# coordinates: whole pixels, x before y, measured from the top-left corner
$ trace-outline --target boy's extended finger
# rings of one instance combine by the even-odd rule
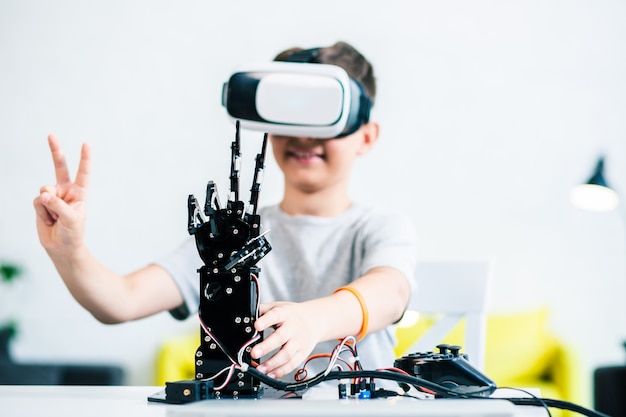
[[[262,315],[273,308],[277,303],[273,302],[274,303],[261,303],[259,306],[259,314]]]
[[[61,147],[57,138],[53,133],[48,136],[48,142],[54,163],[55,173],[57,184],[65,184],[70,182],[70,177],[64,153]]]
[[[76,184],[83,187],[87,187],[89,183],[90,174],[91,170],[91,149],[88,143],[83,143],[81,150],[81,158],[79,164],[78,170],[75,181]]]
[[[262,331],[266,329],[281,324],[285,319],[284,314],[281,313],[281,309],[277,308],[278,304],[273,303],[265,305],[271,307],[264,311],[261,308],[261,316],[255,320],[254,326],[258,331]]]

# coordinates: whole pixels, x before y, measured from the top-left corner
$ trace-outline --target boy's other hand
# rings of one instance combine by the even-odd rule
[[[56,180],[56,184],[43,186],[40,190],[40,194],[33,200],[37,216],[37,228],[40,241],[48,252],[63,252],[70,251],[78,246],[82,245],[85,225],[85,206],[91,167],[91,153],[89,145],[86,143],[82,146],[79,166],[74,182],[71,178],[64,153],[56,136],[51,134],[47,137],[54,164]]]

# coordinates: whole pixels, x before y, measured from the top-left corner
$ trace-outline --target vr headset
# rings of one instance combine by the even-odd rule
[[[229,118],[234,122],[239,119],[241,128],[261,131],[282,136],[310,137],[324,139],[342,137],[352,134],[368,121],[372,104],[363,87],[359,82],[349,77],[345,70],[338,66],[315,63],[293,62],[273,62],[243,67],[230,76],[229,80],[224,84],[222,94],[222,105],[226,108]]]

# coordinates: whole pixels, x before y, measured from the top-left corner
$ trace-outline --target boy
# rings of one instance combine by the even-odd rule
[[[378,140],[379,126],[375,121],[367,121],[351,134],[339,138],[323,139],[269,135],[274,156],[284,175],[284,197],[279,205],[263,208],[259,212],[273,249],[259,264],[262,269],[260,315],[255,324],[256,331],[275,330],[250,351],[253,358],[268,357],[258,369],[275,378],[281,378],[295,369],[313,352],[331,352],[337,340],[349,335],[359,335],[358,351],[362,364],[368,369],[393,366],[393,340],[389,325],[400,319],[408,303],[416,257],[415,239],[407,219],[395,213],[382,213],[351,201],[348,190],[350,173],[355,159],[369,151]],[[55,167],[57,184],[43,187],[34,202],[39,238],[69,290],[79,303],[103,323],[118,323],[137,319],[168,310],[177,318],[183,318],[197,309],[199,302],[198,276],[196,270],[201,264],[194,242],[191,238],[169,256],[125,276],[115,273],[98,262],[84,245],[85,204],[90,172],[90,147],[83,144],[78,172],[72,183],[63,152],[56,137],[51,134],[48,139]],[[375,81],[371,64],[348,43],[340,42],[327,48],[319,48],[309,62],[341,66],[350,77],[360,82],[371,100],[375,99]],[[275,60],[285,60],[303,49],[295,48],[279,54]]]

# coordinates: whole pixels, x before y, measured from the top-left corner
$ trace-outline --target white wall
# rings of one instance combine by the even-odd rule
[[[8,294],[22,327],[13,354],[23,360],[106,360],[128,365],[130,384],[150,384],[156,345],[166,338],[196,328],[196,321],[176,322],[166,314],[119,326],[101,326],[72,299],[37,240],[32,202],[40,186],[55,181],[45,136],[52,131],[60,136],[74,170],[82,141],[92,142],[94,159],[86,241],[98,259],[119,272],[128,272],[173,249],[186,235],[186,197],[190,192],[202,197],[207,179],[214,179],[223,187],[228,186],[229,146],[234,132],[220,105],[220,87],[233,68],[247,61],[268,60],[284,47],[328,45],[339,39],[350,41],[375,63],[380,91],[374,115],[383,125],[379,147],[357,164],[353,198],[398,206],[412,215],[421,238],[422,259],[494,257],[493,311],[512,310],[546,304],[552,308],[552,327],[582,352],[589,373],[596,366],[623,362],[622,340],[626,339],[624,213],[590,214],[571,208],[568,199],[569,187],[589,177],[598,154],[605,151],[607,175],[618,190],[626,194],[626,77],[626,4],[618,1],[485,1],[267,1],[73,1],[1,0],[0,9],[0,259],[18,262],[28,268],[22,285]],[[270,157],[262,197],[263,204],[279,201],[281,178]],[[260,142],[258,134],[245,134],[243,185],[247,183]]]

